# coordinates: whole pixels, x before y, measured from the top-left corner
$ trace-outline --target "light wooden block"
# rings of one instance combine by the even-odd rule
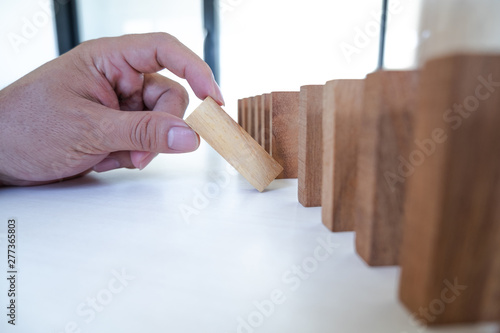
[[[262,192],[284,169],[245,131],[211,98],[207,97],[203,103],[186,119],[186,123],[204,139],[224,158],[259,191]]]
[[[300,93],[299,114],[298,165],[298,198],[300,203],[305,207],[316,207],[321,206],[322,156],[322,123],[323,101],[323,85],[310,85],[301,87]]]
[[[272,139],[271,124],[271,94],[263,94],[261,100],[261,130],[261,144],[268,153],[271,153],[271,143]]]
[[[380,71],[368,75],[365,81],[364,100],[364,108],[361,125],[359,149],[356,199],[358,207],[355,230],[356,234],[356,248],[359,255],[371,266],[398,265],[403,229],[404,205],[406,189],[406,182],[395,182],[392,174],[396,174],[402,157],[409,156],[412,145],[414,125],[413,121],[417,106],[418,72],[414,71]]]
[[[286,178],[298,178],[298,128],[299,106],[299,92],[272,92],[271,97],[272,147],[272,156],[284,169],[283,173],[277,177],[281,179]]]
[[[423,67],[420,86],[421,91],[415,129],[416,142],[411,155],[404,155],[410,163],[406,172],[414,174],[409,178],[401,173],[402,181],[408,181],[404,238],[401,259],[400,299],[422,324],[467,323],[479,321],[500,321],[500,111],[500,56],[464,56],[460,55],[432,60]],[[455,280],[458,285],[467,287],[454,288]]]
[[[260,112],[261,104],[261,96],[259,95],[254,97],[253,108],[254,118],[255,116],[254,124],[253,137],[261,146],[261,110]]]
[[[326,83],[323,94],[322,136],[323,140],[322,173],[322,222],[329,230],[337,232],[344,231],[354,231],[355,226],[356,210],[359,204],[356,198],[358,148],[361,129],[361,117],[364,112],[363,108],[364,80],[334,80]]]

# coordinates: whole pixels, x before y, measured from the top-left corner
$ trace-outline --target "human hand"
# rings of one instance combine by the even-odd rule
[[[83,43],[74,49],[44,65],[0,91],[0,185],[39,185],[73,177],[93,171],[102,172],[118,168],[143,168],[159,153],[177,153],[193,151],[199,146],[199,138],[182,119],[188,103],[188,94],[181,85],[155,73],[166,68],[176,75],[187,80],[197,97],[201,99],[211,96],[220,104],[224,104],[222,95],[207,64],[175,38],[167,34],[157,33],[98,39]]]

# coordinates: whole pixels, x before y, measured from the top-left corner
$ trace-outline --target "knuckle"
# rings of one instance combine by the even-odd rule
[[[181,84],[177,83],[175,83],[172,87],[171,89],[173,93],[176,97],[181,108],[184,110],[186,109],[189,103],[189,95],[187,91]]]
[[[155,145],[155,142],[157,142],[157,134],[158,130],[157,126],[153,120],[152,115],[148,114],[142,114],[138,118],[133,118],[135,121],[135,123],[130,134],[130,139],[132,146],[137,147],[144,151],[148,151],[152,150]]]
[[[213,74],[212,70],[209,65],[205,62],[203,66],[204,68],[203,67],[204,74],[206,77],[210,77],[214,75]]]
[[[164,32],[155,32],[153,33],[152,34],[153,38],[157,38],[159,41],[164,42],[166,41],[170,43],[180,43],[180,41],[174,36],[168,33]]]

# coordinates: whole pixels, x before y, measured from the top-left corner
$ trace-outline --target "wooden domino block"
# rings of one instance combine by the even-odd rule
[[[300,203],[305,207],[316,207],[321,206],[322,157],[322,123],[323,101],[323,85],[311,85],[301,87],[300,94],[299,112],[298,167],[298,198]]]
[[[240,99],[238,101],[238,115],[237,117],[238,121],[238,125],[241,127],[243,127],[243,101],[244,100]]]
[[[248,97],[247,100],[247,126],[246,130],[249,135],[253,138],[254,123],[253,108],[253,97]]]
[[[271,141],[272,137],[271,128],[271,94],[263,94],[261,100],[261,144],[268,153],[271,153]]]
[[[254,134],[253,138],[261,145],[261,114],[260,110],[261,106],[261,96],[259,95],[254,97],[253,107],[254,119],[254,128],[253,132]]]
[[[241,126],[244,130],[248,132],[248,128],[249,128],[248,124],[249,124],[248,105],[248,98],[244,98],[242,101],[242,126]]]
[[[358,161],[358,184],[356,194],[357,207],[356,227],[356,248],[358,253],[369,265],[376,266],[397,265],[399,261],[400,248],[403,229],[404,206],[406,183],[397,181],[396,177],[401,159],[409,155],[413,138],[413,120],[417,105],[418,71],[380,71],[368,75],[365,81],[364,100],[364,110],[361,125]]]
[[[212,98],[208,97],[185,121],[191,127],[204,139],[260,192],[261,192],[284,170],[281,166],[227,114]]]
[[[420,322],[430,325],[449,323],[488,321],[500,321],[500,109],[500,55],[457,55],[428,61],[421,72],[420,96],[415,128],[416,143],[411,154],[403,156],[407,159],[405,169],[400,172],[401,181],[408,181],[404,238],[401,257],[401,268],[400,299]]]
[[[322,128],[323,137],[322,176],[322,222],[329,230],[337,232],[342,231],[353,231],[355,226],[356,210],[359,204],[356,198],[358,147],[359,137],[361,130],[361,116],[363,111],[364,80],[334,80],[326,83],[323,94],[323,105]]]
[[[298,178],[298,128],[299,106],[299,92],[272,92],[271,97],[272,147],[272,156],[284,169],[283,173],[278,176],[278,178]]]

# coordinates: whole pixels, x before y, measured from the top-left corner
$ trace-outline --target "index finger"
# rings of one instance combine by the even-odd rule
[[[98,57],[93,56],[93,60],[98,70],[104,73],[121,68],[130,67],[139,73],[154,73],[166,68],[177,76],[187,80],[197,97],[202,100],[209,96],[223,106],[224,102],[220,89],[215,81],[210,67],[199,57],[176,38],[166,33],[150,33],[148,34],[127,35],[119,37],[104,38],[94,41],[99,49]]]

